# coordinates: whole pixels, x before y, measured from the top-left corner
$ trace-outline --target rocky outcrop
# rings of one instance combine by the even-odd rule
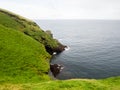
[[[61,72],[64,67],[62,65],[56,64],[50,64],[50,69],[54,77],[55,77]]]
[[[60,44],[59,43],[58,47],[54,48],[53,49],[54,52],[59,53],[65,50],[66,47],[67,49],[67,46]]]
[[[54,52],[58,54],[59,53],[60,53],[65,50],[66,47],[67,49],[67,46],[60,44],[59,43],[58,47],[50,48],[52,47],[46,46],[45,47],[47,52],[52,55]]]
[[[54,39],[53,35],[50,30],[47,30],[46,33],[48,35],[53,39],[55,43],[56,43],[58,44],[54,47],[53,45],[53,47],[46,43],[47,44],[44,44],[47,52],[52,55],[53,55],[54,51],[56,54],[60,53],[66,49],[64,48],[66,48],[68,47],[62,44],[56,39]],[[48,41],[44,38],[42,38],[43,41]]]

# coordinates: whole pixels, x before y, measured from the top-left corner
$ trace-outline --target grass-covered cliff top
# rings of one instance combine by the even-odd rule
[[[12,13],[8,11],[1,9],[0,10],[0,90],[120,90],[120,77],[116,77],[105,79],[98,80],[92,79],[82,79],[62,80],[51,80],[49,76],[48,75],[49,65],[49,61],[51,56],[46,50],[46,49],[55,50],[54,48],[59,47],[60,43],[54,39],[49,34],[44,31],[34,22],[30,20],[24,18],[18,15]]]
[[[1,24],[6,27],[14,29],[22,32],[26,34],[27,35],[28,35],[38,41],[46,46],[53,48],[57,47],[59,45],[58,42],[49,35],[39,27],[36,23],[32,21],[22,17],[11,12],[1,9],[0,10],[0,24]]]

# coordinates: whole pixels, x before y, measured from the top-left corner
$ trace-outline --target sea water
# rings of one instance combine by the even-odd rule
[[[65,67],[64,68],[62,71],[56,78],[61,79],[80,78],[93,78],[97,79],[111,77],[120,75],[120,21],[118,20],[35,20],[40,27],[44,30],[51,30],[55,38],[57,38],[59,41],[68,46],[68,49],[61,53],[53,56],[51,63],[55,64],[54,63],[60,64]]]

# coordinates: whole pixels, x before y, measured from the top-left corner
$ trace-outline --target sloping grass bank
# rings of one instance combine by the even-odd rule
[[[43,45],[38,42],[30,37],[25,35],[22,33],[13,29],[4,27],[5,26],[0,25],[0,82],[34,82],[46,79],[49,79],[49,77],[46,73],[48,72],[49,68],[49,60],[51,56],[47,53]]]
[[[16,82],[14,83],[21,82],[38,82],[42,80],[48,80],[51,78],[48,76],[49,66],[49,61],[51,57],[51,56],[46,50],[46,46],[48,49],[48,46],[50,50],[57,47],[60,43],[52,37],[47,33],[40,28],[36,23],[30,20],[24,18],[20,16],[5,10],[1,9],[0,10],[0,82]]]

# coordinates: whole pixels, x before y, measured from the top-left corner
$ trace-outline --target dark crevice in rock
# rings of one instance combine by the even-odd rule
[[[53,54],[53,51],[51,47],[47,46],[45,46],[46,51],[51,55]]]

